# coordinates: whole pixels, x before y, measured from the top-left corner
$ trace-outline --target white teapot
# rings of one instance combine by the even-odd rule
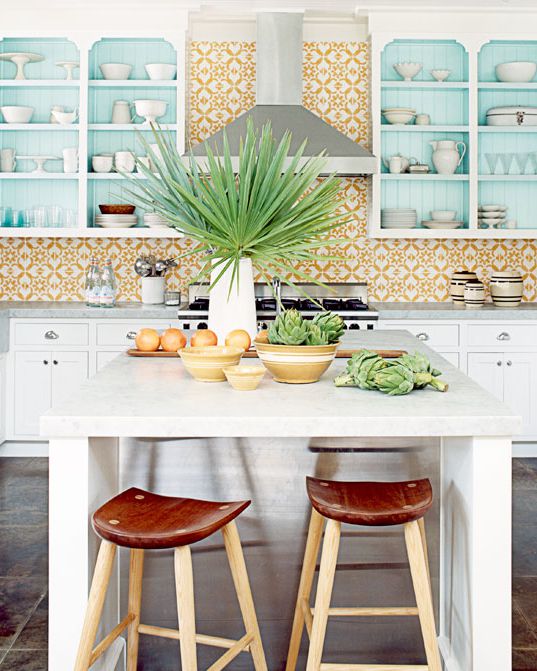
[[[442,140],[438,141],[430,141],[429,143],[433,149],[432,158],[433,164],[438,174],[454,174],[457,168],[461,163],[466,151],[466,146],[464,142],[451,140]],[[462,153],[459,154],[459,145],[462,145]]]
[[[382,161],[387,170],[391,173],[397,174],[407,172],[409,167],[410,163],[409,159],[399,154],[396,154],[387,159],[383,158]]]

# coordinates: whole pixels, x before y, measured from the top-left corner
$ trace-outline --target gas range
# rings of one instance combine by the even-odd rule
[[[315,314],[323,310],[330,310],[340,315],[349,330],[375,329],[379,314],[370,309],[367,302],[367,283],[361,282],[344,284],[339,283],[328,284],[329,289],[312,284],[301,284],[297,285],[316,301],[299,296],[299,291],[286,285],[281,285],[281,300],[285,309],[297,308],[305,318],[313,318]],[[209,303],[208,294],[208,285],[190,285],[188,301],[182,304],[178,311],[178,319],[183,330],[194,330],[198,328],[207,328]],[[272,287],[265,284],[255,283],[256,308],[259,328],[267,328],[278,314],[276,300],[272,292]]]

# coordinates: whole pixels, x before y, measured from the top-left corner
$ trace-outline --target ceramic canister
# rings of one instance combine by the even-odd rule
[[[466,283],[464,287],[464,302],[466,307],[477,308],[482,307],[485,302],[485,289],[482,282],[475,280]]]
[[[475,272],[465,270],[461,270],[453,273],[450,284],[450,294],[453,302],[458,303],[464,303],[464,288],[467,282],[472,281],[477,281],[477,276]]]
[[[494,271],[491,277],[490,284],[490,291],[493,303],[498,307],[517,307],[521,302],[523,291],[523,281],[520,272],[511,270],[512,271]]]

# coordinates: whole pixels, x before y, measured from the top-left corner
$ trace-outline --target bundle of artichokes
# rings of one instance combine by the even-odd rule
[[[439,391],[447,391],[449,385],[438,379],[440,372],[432,367],[428,359],[422,354],[417,352],[413,355],[406,354],[400,357],[388,360],[384,359],[375,352],[367,350],[361,350],[353,354],[347,364],[346,371],[336,377],[334,382],[336,386],[355,386],[362,389],[377,390],[390,395],[404,395],[415,389],[421,389],[429,385]]]
[[[340,316],[331,312],[318,313],[312,320],[305,320],[296,309],[288,309],[278,315],[270,327],[268,334],[268,340],[270,344],[287,345],[326,345],[338,342],[344,331],[344,323]]]

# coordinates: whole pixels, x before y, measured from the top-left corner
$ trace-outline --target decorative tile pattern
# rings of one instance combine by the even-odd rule
[[[341,228],[341,235],[347,239],[341,250],[344,260],[310,265],[309,270],[321,280],[346,282],[365,279],[369,282],[371,299],[388,301],[447,300],[449,296],[449,276],[455,270],[463,267],[476,271],[481,278],[488,278],[492,269],[519,268],[525,276],[525,300],[537,300],[537,242],[525,240],[503,241],[491,240],[373,240],[366,237],[368,191],[366,178],[342,179],[345,198],[345,213],[352,219]],[[153,253],[162,257],[178,256],[192,243],[185,241],[117,239],[18,239],[0,238],[0,300],[81,299],[85,272],[90,256],[112,257],[119,282],[119,300],[139,300],[140,282],[132,269],[135,258],[141,253]],[[367,44],[359,42],[313,42],[304,44],[304,105],[357,141],[368,145],[370,136],[369,99],[369,53]],[[255,104],[255,44],[247,42],[191,42],[190,49],[189,131],[192,143],[200,142]],[[185,287],[199,266],[195,259],[182,262],[168,280],[169,288]]]

